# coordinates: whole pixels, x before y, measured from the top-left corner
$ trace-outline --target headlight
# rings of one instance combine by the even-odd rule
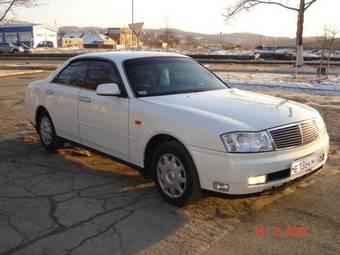
[[[252,152],[260,152],[273,151],[273,148],[271,140],[266,130],[261,132],[242,132],[228,133],[221,136],[223,142],[228,152],[239,152],[243,153]]]
[[[327,132],[325,124],[321,116],[319,114],[319,116],[316,121],[317,123],[318,128],[320,135],[322,135]]]

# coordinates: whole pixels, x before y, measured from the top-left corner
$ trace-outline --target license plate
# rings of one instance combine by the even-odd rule
[[[291,176],[300,174],[301,173],[305,173],[311,171],[316,167],[322,163],[324,159],[324,153],[317,153],[319,154],[314,154],[309,156],[302,159],[297,160],[292,163],[291,170]]]

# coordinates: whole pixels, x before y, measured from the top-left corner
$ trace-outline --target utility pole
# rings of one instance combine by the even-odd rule
[[[223,50],[223,32],[220,32],[220,45]]]
[[[134,24],[134,0],[132,0],[132,23],[130,24]]]

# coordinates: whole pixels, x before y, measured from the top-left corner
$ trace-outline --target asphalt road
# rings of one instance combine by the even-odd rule
[[[48,153],[40,145],[34,130],[26,120],[23,105],[25,87],[30,81],[46,76],[46,73],[40,74],[0,78],[0,254],[46,254],[50,255],[71,254],[194,254],[198,253],[215,254],[340,254],[340,166],[340,120],[339,116],[340,104],[340,97],[309,95],[285,92],[279,95],[312,105],[320,110],[325,119],[332,141],[329,161],[326,167],[312,175],[274,191],[265,194],[247,197],[229,197],[210,194],[195,204],[180,209],[169,205],[160,198],[152,183],[145,181],[135,170],[89,151],[69,145],[55,153]],[[304,228],[308,231],[302,236],[287,236],[286,229]]]

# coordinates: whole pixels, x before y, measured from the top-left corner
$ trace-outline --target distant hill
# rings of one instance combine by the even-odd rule
[[[264,36],[259,34],[249,33],[232,33],[230,34],[223,34],[222,40],[224,44],[240,45],[250,47],[254,47],[260,45],[272,46],[289,47],[295,47],[295,38]],[[179,29],[175,29],[169,28],[172,32],[179,40],[180,42],[184,43],[188,41],[194,41],[200,44],[215,44],[220,43],[220,34],[208,34],[184,31]],[[62,35],[69,32],[81,32],[85,34],[90,33],[99,33],[104,34],[107,32],[107,28],[92,26],[88,27],[70,26],[63,26],[59,28],[59,33]],[[147,41],[153,38],[156,38],[165,32],[165,28],[160,29],[144,29],[141,38],[143,41]],[[318,37],[307,37],[303,39],[305,42],[304,44],[306,49],[317,49],[321,47]],[[337,38],[334,44],[334,49],[340,50],[340,38]],[[11,21],[11,23],[26,23],[28,22],[16,21]]]
[[[305,40],[304,45],[306,49],[319,49],[321,47],[321,43],[322,39],[319,37],[308,37],[303,40]],[[334,44],[333,48],[336,50],[340,50],[340,38],[336,38],[334,42]]]
[[[85,34],[92,33],[99,33],[103,34],[107,32],[107,28],[98,27],[94,26],[87,27],[71,26],[63,26],[58,28],[58,31],[61,35],[72,32],[81,32]]]
[[[272,46],[287,47],[295,47],[295,38],[284,37],[280,37],[264,36],[259,34],[249,33],[231,33],[229,34],[223,34],[222,39],[223,44],[244,45],[244,46],[253,47],[260,45]],[[212,35],[200,33],[190,32],[183,31],[178,29],[171,29],[176,36],[180,38],[185,38],[190,37],[194,39],[200,43],[208,43],[215,44],[220,43],[220,34],[212,34]],[[317,49],[321,47],[320,42],[320,38],[316,37],[305,37],[304,40],[305,41],[304,45],[306,49]],[[157,35],[164,33],[165,29],[144,29],[145,33],[152,32]],[[334,49],[340,50],[340,38],[336,38],[334,45]]]

